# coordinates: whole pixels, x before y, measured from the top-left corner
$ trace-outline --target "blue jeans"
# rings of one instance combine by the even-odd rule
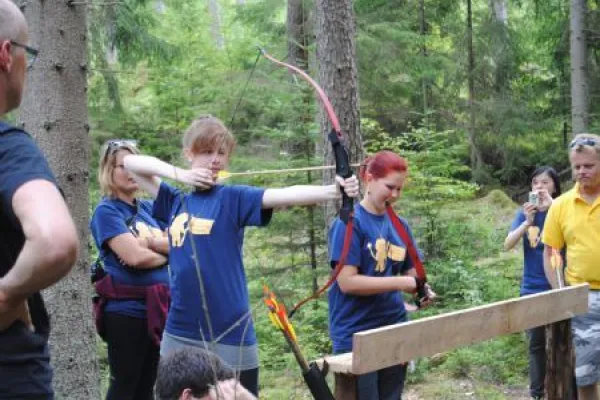
[[[357,376],[357,400],[400,400],[403,391],[407,368],[406,365],[398,365],[365,374]]]

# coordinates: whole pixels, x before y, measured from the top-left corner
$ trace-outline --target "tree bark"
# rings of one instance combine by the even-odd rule
[[[547,400],[576,400],[576,388],[574,384],[574,357],[572,345],[571,320],[565,320],[547,326],[546,331],[546,351],[547,355],[545,388]]]
[[[77,227],[79,236],[85,244],[88,239],[88,171],[89,149],[86,83],[86,5],[68,5],[68,2],[33,0],[26,3],[24,10],[30,29],[30,43],[41,51],[38,59],[28,75],[27,87],[20,116],[26,130],[34,136],[45,153],[63,191]],[[92,322],[90,287],[88,268],[89,262],[88,246],[83,245],[76,266],[67,277],[44,293],[52,321],[50,345],[54,375],[54,387],[58,398],[87,399],[98,399],[100,395],[95,332]]]
[[[425,12],[425,0],[419,0],[419,10],[420,32],[422,43],[420,51],[424,63],[428,56],[428,52],[426,42],[426,38],[428,34]],[[427,125],[428,119],[429,102],[430,94],[429,96],[430,88],[427,76],[423,76],[421,79],[422,101],[423,103],[423,116],[425,124]]]
[[[346,146],[350,154],[352,163],[363,159],[364,152],[360,130],[358,79],[356,60],[356,32],[352,0],[316,0],[316,28],[318,75],[322,87],[329,97],[340,121],[341,128],[346,140]],[[326,136],[331,130],[331,124],[321,106],[320,123],[324,136],[324,142],[327,142]],[[327,164],[333,162],[331,147],[328,143],[323,143],[323,149],[325,150],[324,159]],[[328,226],[339,207],[327,206],[325,215]],[[325,174],[325,181],[332,182],[334,173]]]
[[[308,34],[305,29],[308,22],[308,15],[309,13],[304,4],[304,0],[288,0],[287,15],[288,56],[288,59],[291,64],[296,66],[308,72]]]
[[[587,11],[587,4],[586,0],[571,0],[570,13],[570,44],[571,66],[571,101],[572,131],[574,135],[580,133],[587,132],[589,125],[589,87],[587,73],[587,49],[585,29],[585,18]]]
[[[490,0],[490,7],[494,20],[502,25],[507,26],[508,24],[508,11],[507,0]]]
[[[289,62],[309,73],[309,54],[308,50],[309,42],[309,38],[306,28],[308,24],[309,17],[309,11],[306,7],[303,0],[288,0],[287,17],[288,55]],[[302,135],[305,139],[303,141],[302,150],[307,161],[313,160],[315,148],[309,132],[309,127],[314,118],[311,112],[312,98],[312,92],[308,87],[303,93],[303,108],[304,112],[302,116]],[[313,294],[318,290],[317,258],[316,251],[315,206],[310,206],[306,208],[308,221],[307,226],[309,241],[309,250],[310,262],[312,273],[312,282]],[[307,184],[312,184],[313,180],[311,172],[307,170]],[[318,307],[318,302],[313,302],[314,307]]]
[[[493,37],[491,38],[493,55],[492,56],[495,66],[495,82],[494,84],[496,93],[505,94],[509,92],[509,81],[511,58],[509,42],[508,21],[508,9],[507,0],[490,0],[489,7],[492,20],[492,33]]]
[[[224,38],[222,30],[221,17],[221,9],[218,0],[208,0],[208,8],[212,23],[211,24],[211,31],[215,44],[218,49],[224,49]]]
[[[475,63],[473,41],[472,5],[472,0],[467,0],[467,30],[468,52],[468,103],[469,113],[468,136],[468,140],[470,148],[470,162],[473,175],[476,177],[482,166],[482,157],[477,147],[476,142],[475,111],[475,85],[474,81],[475,67]]]

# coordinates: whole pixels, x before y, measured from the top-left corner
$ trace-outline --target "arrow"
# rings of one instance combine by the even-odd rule
[[[335,165],[327,165],[325,166],[318,166],[297,168],[281,169],[274,169],[251,171],[238,172],[220,171],[217,175],[217,179],[222,180],[227,179],[231,177],[242,176],[246,176],[266,174],[271,174],[303,172],[309,171],[330,170],[337,168]],[[362,164],[351,164],[352,167],[358,167]]]

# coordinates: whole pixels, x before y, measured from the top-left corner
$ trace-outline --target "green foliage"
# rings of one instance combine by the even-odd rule
[[[516,259],[497,257],[515,207],[508,197],[492,190],[486,198],[476,199],[483,191],[500,185],[523,186],[534,167],[547,163],[561,169],[567,166],[563,126],[569,115],[568,64],[568,20],[564,2],[509,2],[509,25],[504,29],[491,20],[487,2],[474,2],[476,144],[485,159],[482,170],[472,171],[469,166],[467,87],[466,6],[461,2],[424,0],[424,33],[421,29],[418,3],[401,0],[355,0],[357,29],[357,52],[363,136],[368,152],[389,148],[410,160],[410,179],[398,205],[408,219],[427,257],[429,279],[441,298],[435,307],[418,313],[414,318],[475,306],[518,295],[521,266]],[[314,150],[323,138],[315,123],[317,106],[311,91],[287,72],[257,57],[256,44],[263,46],[273,54],[284,59],[287,46],[284,3],[272,0],[246,1],[244,5],[222,0],[221,28],[225,44],[221,49],[211,35],[212,21],[205,2],[189,0],[164,0],[165,9],[156,11],[154,1],[128,0],[109,8],[91,7],[89,101],[93,157],[90,170],[97,171],[99,146],[108,138],[123,137],[137,139],[144,152],[181,165],[181,135],[194,117],[207,112],[220,117],[233,131],[239,143],[230,170],[241,171],[322,164]],[[307,398],[296,364],[281,334],[270,324],[261,301],[263,281],[276,290],[288,307],[311,292],[314,277],[321,285],[329,274],[322,209],[314,208],[314,223],[310,223],[305,208],[278,212],[268,229],[248,230],[245,251],[247,272],[261,354],[264,399]],[[410,383],[422,383],[435,373],[481,379],[493,385],[497,382],[523,384],[527,354],[520,334],[420,361]],[[301,346],[310,360],[332,351],[327,328],[327,303],[325,298],[303,308],[294,319]],[[307,175],[238,177],[231,182],[273,187],[307,183]],[[311,224],[316,228],[316,269],[312,270],[308,237]],[[502,398],[488,386],[473,390],[478,398]],[[113,44],[120,54],[116,63],[108,66],[106,56]],[[428,398],[451,398],[451,384]],[[593,77],[590,87],[594,97],[599,86]],[[97,185],[92,178],[92,198],[98,198]],[[598,40],[590,38],[594,58]],[[319,184],[321,179],[312,174],[312,183]]]
[[[414,128],[395,137],[391,137],[388,133],[382,131],[371,121],[366,123],[369,128],[368,138],[374,138],[366,142],[367,152],[373,153],[383,149],[388,149],[404,156],[409,162],[409,182],[406,186],[402,203],[405,214],[419,216],[419,226],[425,239],[424,250],[429,256],[443,256],[445,251],[441,244],[441,230],[446,221],[440,221],[440,213],[447,204],[473,198],[478,186],[462,180],[469,176],[469,168],[462,162],[465,156],[466,149],[453,131],[447,131],[437,132],[427,127]]]

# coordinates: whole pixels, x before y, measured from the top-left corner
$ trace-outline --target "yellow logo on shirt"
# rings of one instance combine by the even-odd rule
[[[540,228],[536,226],[530,226],[527,231],[527,235],[529,243],[531,247],[532,248],[536,248],[538,245],[540,241]]]
[[[375,243],[375,255],[371,252],[372,256],[376,262],[375,272],[385,272],[386,262],[388,258],[393,261],[397,262],[405,260],[406,248],[402,247],[392,244],[388,242],[382,238],[378,238]]]
[[[173,220],[169,228],[169,232],[171,237],[172,246],[177,247],[183,246],[186,234],[190,231],[194,235],[206,235],[210,234],[215,220],[212,220],[203,218],[189,217],[187,213],[181,213]]]

